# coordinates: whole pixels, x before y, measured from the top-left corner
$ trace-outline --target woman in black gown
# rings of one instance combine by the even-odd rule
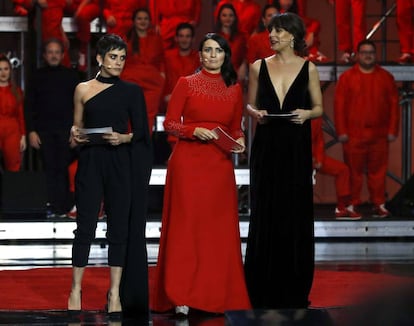
[[[284,13],[274,17],[269,25],[271,47],[276,53],[272,56],[255,62],[250,66],[248,105],[248,113],[258,121],[251,151],[250,172],[251,210],[250,223],[245,262],[246,281],[251,301],[254,308],[278,309],[283,308],[305,308],[309,305],[308,296],[312,285],[314,264],[313,205],[312,174],[311,135],[310,119],[322,116],[322,98],[318,72],[314,64],[305,60],[298,55],[304,48],[305,28],[302,21],[296,14]],[[282,116],[290,113],[293,116]]]
[[[90,246],[94,238],[101,202],[104,198],[107,217],[108,262],[110,268],[110,285],[107,298],[107,309],[110,316],[122,313],[125,317],[148,316],[149,312],[148,301],[148,284],[145,228],[147,193],[151,167],[152,156],[144,96],[139,86],[123,81],[119,77],[125,64],[126,50],[126,43],[118,35],[104,35],[97,43],[97,60],[101,69],[96,78],[79,84],[75,90],[74,99],[75,106],[74,123],[71,132],[73,141],[81,145],[76,180],[77,227],[75,231],[72,254],[73,271],[71,292],[68,301],[68,311],[81,311],[81,288],[84,269],[88,262]],[[80,128],[100,128],[112,126],[113,132],[105,133],[102,140],[96,143],[82,134]]]

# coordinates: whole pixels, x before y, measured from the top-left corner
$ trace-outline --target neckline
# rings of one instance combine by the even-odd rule
[[[120,80],[120,78],[118,76],[104,77],[100,74],[99,74],[94,78],[97,80],[102,83],[109,84],[114,84]]]
[[[201,68],[201,73],[202,73],[207,76],[213,78],[220,78],[221,76],[221,72],[215,73],[208,72],[208,71],[203,68],[202,70]]]

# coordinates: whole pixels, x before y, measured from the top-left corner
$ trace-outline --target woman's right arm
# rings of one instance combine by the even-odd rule
[[[248,97],[247,95],[247,106],[246,108],[249,115],[260,122],[262,121],[264,115],[267,115],[267,110],[261,110],[256,107],[257,100],[258,84],[258,78],[261,64],[261,60],[257,60],[252,64],[250,65],[249,72]]]
[[[88,88],[88,84],[86,83],[81,83],[76,86],[74,94],[74,123],[71,129],[71,133],[69,142],[73,145],[77,143],[83,143],[88,140],[80,136],[79,128],[83,128],[84,124],[83,119],[84,105],[83,98]]]

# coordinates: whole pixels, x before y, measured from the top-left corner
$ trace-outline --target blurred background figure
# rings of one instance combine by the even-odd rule
[[[6,170],[15,172],[20,170],[22,158],[22,153],[26,148],[26,133],[24,120],[23,103],[23,90],[15,84],[13,80],[12,66],[9,59],[5,54],[0,54],[0,147],[4,168]]]
[[[398,59],[398,62],[402,64],[409,63],[413,62],[414,50],[414,0],[397,0],[397,10],[396,14],[398,31],[400,46],[401,55]]]
[[[327,62],[328,58],[324,54],[319,51],[320,41],[320,23],[318,20],[305,16],[301,16],[305,24],[306,30],[305,40],[307,47],[307,57],[309,61],[316,62]],[[299,15],[299,8],[297,0],[269,0],[269,2],[275,5],[281,13],[287,12],[291,12]]]
[[[239,20],[239,30],[247,36],[251,35],[255,30],[257,26],[257,22],[259,21],[261,13],[261,7],[257,1],[251,0],[220,0],[215,10],[214,16],[217,17],[222,5],[227,4],[231,4],[234,8]]]
[[[202,0],[181,0],[178,2],[175,0],[149,0],[149,9],[152,15],[152,20],[157,33],[161,35],[165,49],[176,47],[175,40],[174,41],[176,28],[179,24],[185,22],[189,23],[195,27],[199,24],[202,4]]]
[[[252,64],[254,61],[273,55],[274,51],[271,49],[269,37],[269,32],[267,27],[272,17],[279,12],[275,5],[270,4],[266,4],[263,8],[262,12],[262,16],[259,23],[258,27],[257,32],[253,33],[248,40],[247,47],[247,52],[246,59],[248,64]]]
[[[150,133],[152,133],[156,114],[159,112],[164,88],[165,78],[164,52],[163,43],[161,37],[155,33],[151,26],[151,17],[147,8],[140,8],[133,13],[133,26],[127,34],[128,54],[124,70],[121,77],[125,80],[138,84],[142,89],[144,93],[146,104],[148,119],[148,125],[150,129]]]
[[[330,4],[335,4],[335,14],[337,34],[337,39],[338,49],[340,50],[339,63],[349,63],[353,60],[353,56],[356,52],[358,43],[364,39],[366,34],[366,0],[329,0]],[[404,0],[400,2],[408,2],[408,0]]]
[[[247,64],[245,60],[247,46],[247,41],[246,34],[240,31],[239,26],[239,20],[236,12],[232,4],[226,3],[221,5],[216,17],[215,18],[216,21],[215,32],[225,38],[229,44],[231,49],[231,61],[233,66],[237,73],[239,81],[243,81],[247,76]]]

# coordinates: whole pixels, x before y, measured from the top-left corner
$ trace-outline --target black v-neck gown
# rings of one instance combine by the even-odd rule
[[[246,280],[251,302],[254,308],[276,309],[281,308],[301,308],[309,306],[308,297],[312,285],[314,265],[313,195],[312,174],[311,125],[309,119],[302,125],[294,124],[285,118],[273,118],[266,123],[257,125],[251,151],[250,170],[251,213],[245,263]],[[287,113],[297,108],[310,109],[308,61],[306,61],[286,94],[282,108],[270,78],[266,63],[263,59],[259,74],[258,101],[258,108],[265,108],[272,114]]]

